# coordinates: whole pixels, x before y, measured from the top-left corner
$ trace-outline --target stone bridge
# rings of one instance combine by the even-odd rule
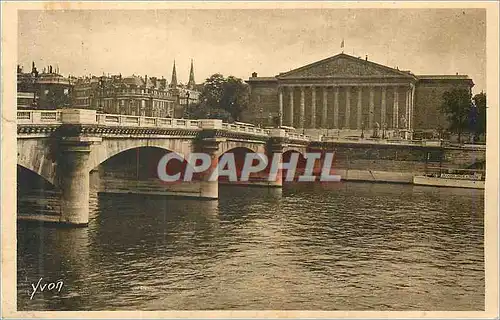
[[[89,172],[105,161],[128,150],[147,147],[163,149],[167,152],[174,152],[186,158],[193,152],[202,152],[210,154],[215,163],[222,154],[236,150],[269,154],[293,152],[304,153],[313,140],[309,137],[280,129],[262,129],[251,125],[223,123],[221,120],[209,119],[200,120],[161,118],[108,114],[98,114],[93,110],[64,109],[60,110],[26,110],[17,112],[17,135],[18,165],[39,175],[61,191],[61,215],[60,222],[78,225],[88,224],[89,200]],[[201,178],[196,192],[192,196],[211,199],[218,198],[218,181],[210,182],[207,178],[210,172],[206,172],[205,178]],[[268,185],[280,187],[283,183],[280,179]]]

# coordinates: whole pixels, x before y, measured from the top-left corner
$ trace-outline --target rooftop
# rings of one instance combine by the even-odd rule
[[[417,78],[422,79],[433,79],[440,80],[440,79],[444,80],[463,79],[470,79],[468,75],[417,75]]]
[[[277,80],[276,77],[250,77],[248,81],[275,81]]]

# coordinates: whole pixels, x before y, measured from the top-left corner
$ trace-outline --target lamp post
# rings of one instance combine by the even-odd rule
[[[33,97],[33,101],[32,103],[35,108],[38,108],[38,102],[39,102],[37,98],[38,92],[39,91],[37,87],[38,87],[38,82],[37,84],[38,78],[38,72],[34,67],[31,74],[32,75],[31,79],[32,85]]]
[[[189,106],[189,103],[190,93],[188,90],[186,93],[186,110]]]
[[[97,112],[99,113],[103,113],[103,105],[104,87],[104,78],[102,75],[99,79],[99,83],[98,84],[99,88],[98,93],[99,91],[99,104]]]

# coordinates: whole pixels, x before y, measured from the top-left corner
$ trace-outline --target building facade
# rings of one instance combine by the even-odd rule
[[[39,72],[33,61],[31,72],[23,72],[23,68],[20,66],[17,67],[17,104],[19,109],[54,109],[68,107],[71,103],[71,99],[73,84],[70,79],[59,74],[58,68],[48,67]]]
[[[33,62],[31,72],[24,72],[20,65],[17,69],[17,105],[19,109],[55,109],[67,107],[85,109],[94,109],[104,113],[135,115],[158,117],[182,117],[183,109],[186,105],[198,103],[200,93],[195,82],[193,62],[191,60],[191,67],[188,85],[177,83],[177,77],[174,63],[170,85],[165,78],[133,76],[123,77],[119,75],[111,75],[78,77],[65,77],[59,74],[58,68],[48,67],[39,72]]]
[[[259,77],[254,72],[247,82],[251,87],[250,102],[250,110],[246,112],[244,121],[258,123],[265,125],[279,125],[295,127],[304,130],[331,129],[350,132],[357,135],[361,132],[384,132],[387,136],[410,137],[412,132],[419,130],[432,130],[446,126],[445,119],[439,110],[442,100],[442,94],[448,90],[459,87],[471,90],[473,83],[467,75],[429,75],[419,76],[407,71],[403,71],[385,66],[363,59],[342,53],[332,57],[271,77]]]
[[[134,75],[127,77],[123,77],[119,75],[95,77],[97,76],[80,78],[76,81],[73,92],[73,104],[74,108],[88,109],[95,109],[103,113],[135,115],[140,116],[163,117],[172,117],[177,99],[168,86],[166,79],[159,79],[155,77],[142,77]]]

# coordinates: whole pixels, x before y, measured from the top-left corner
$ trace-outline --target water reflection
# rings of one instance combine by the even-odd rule
[[[21,225],[18,231],[18,303],[20,309],[95,310],[227,309],[420,310],[483,310],[484,301],[483,224],[484,193],[479,190],[443,189],[405,185],[354,183],[332,184],[291,184],[279,189],[220,186],[220,200],[208,201],[176,199],[168,197],[94,193],[91,198],[92,218],[88,228],[68,229]],[[60,296],[45,294],[30,301],[26,291],[37,276],[65,279],[65,288]]]

